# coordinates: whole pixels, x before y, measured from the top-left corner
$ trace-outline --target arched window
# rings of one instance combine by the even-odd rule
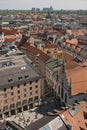
[[[60,96],[60,86],[58,86],[58,93]]]
[[[65,103],[67,103],[67,93],[65,93]]]
[[[64,95],[63,89],[62,87],[61,93],[61,97],[63,100],[63,93]]]

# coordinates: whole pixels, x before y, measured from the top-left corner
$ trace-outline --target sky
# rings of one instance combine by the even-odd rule
[[[48,7],[52,6],[54,10],[55,9],[64,9],[71,10],[75,9],[73,10],[81,9],[85,9],[86,11],[87,7],[87,0],[0,0],[0,9],[32,9],[30,8],[34,7],[42,9],[44,7]]]

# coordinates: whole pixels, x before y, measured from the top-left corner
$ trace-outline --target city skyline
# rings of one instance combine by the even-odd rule
[[[1,0],[0,3],[0,9],[31,9],[32,7],[39,8],[41,9],[45,7],[49,7],[52,6],[54,10],[55,9],[58,10],[62,9],[69,10],[80,10],[78,9],[86,10],[87,8],[87,1],[85,0],[76,0],[78,1],[72,0],[74,1],[66,0],[60,0],[62,1],[56,0],[44,0],[44,2],[41,2],[41,0],[32,0],[34,1],[30,0],[18,0],[20,1],[14,0],[16,1],[10,0],[3,0],[3,1]]]

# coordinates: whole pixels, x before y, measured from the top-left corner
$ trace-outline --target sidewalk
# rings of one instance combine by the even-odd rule
[[[44,116],[40,114],[35,112],[23,111],[25,112],[19,113],[16,115],[14,115],[8,118],[5,118],[5,120],[13,121],[19,125],[24,128],[27,126],[29,126],[29,124],[34,122],[42,118]]]

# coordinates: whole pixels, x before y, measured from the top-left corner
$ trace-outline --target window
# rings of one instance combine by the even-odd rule
[[[10,108],[14,108],[15,106],[15,104],[12,104],[11,103]]]
[[[19,80],[23,79],[21,78],[23,77],[18,77]]]
[[[27,104],[27,100],[24,100],[22,104],[22,105],[26,105]]]
[[[52,53],[48,50],[47,53],[48,54]]]
[[[64,80],[62,78],[62,88],[64,85]]]
[[[34,101],[38,100],[38,96],[35,96],[34,100],[36,100]]]
[[[8,110],[8,106],[6,106],[3,108],[3,112],[4,111]]]
[[[26,75],[25,74],[25,78],[28,78],[30,76]]]
[[[30,87],[30,90],[32,90],[32,87]]]
[[[26,83],[24,83],[24,86],[26,86]]]
[[[60,85],[58,88],[58,93],[60,96]]]
[[[24,94],[24,97],[26,97],[26,94]]]
[[[12,98],[11,101],[14,101],[14,98]]]
[[[30,92],[30,95],[32,95],[32,92]]]
[[[83,112],[84,118],[85,119],[87,119],[87,112]]]
[[[34,86],[37,88],[38,88],[38,85]]]
[[[20,99],[20,96],[18,96],[18,99]]]
[[[21,106],[21,102],[19,100],[16,105],[16,107]]]
[[[11,95],[14,95],[14,92],[11,92]]]
[[[65,103],[67,103],[67,93],[65,93]]]
[[[36,91],[36,95],[38,92],[39,91]]]
[[[20,86],[18,83],[17,87],[19,88]]]
[[[4,96],[4,98],[7,98],[7,93],[5,93]]]
[[[83,99],[83,101],[86,101],[86,99]]]
[[[75,103],[78,103],[78,100],[75,100]]]
[[[11,90],[13,90],[13,86],[11,86]]]
[[[24,92],[26,92],[26,88],[24,88]]]
[[[38,80],[36,80],[36,83],[38,83]]]
[[[18,90],[17,93],[20,94],[20,90]]]
[[[6,88],[4,88],[4,92],[6,92]]]
[[[30,84],[32,84],[32,81],[30,81]]]
[[[61,98],[63,99],[64,92],[62,87],[61,94]]]
[[[12,82],[13,80],[12,79],[8,79],[8,82]]]
[[[5,100],[4,103],[7,103],[7,100]]]
[[[29,102],[32,102],[33,100],[33,98],[29,98]]]

